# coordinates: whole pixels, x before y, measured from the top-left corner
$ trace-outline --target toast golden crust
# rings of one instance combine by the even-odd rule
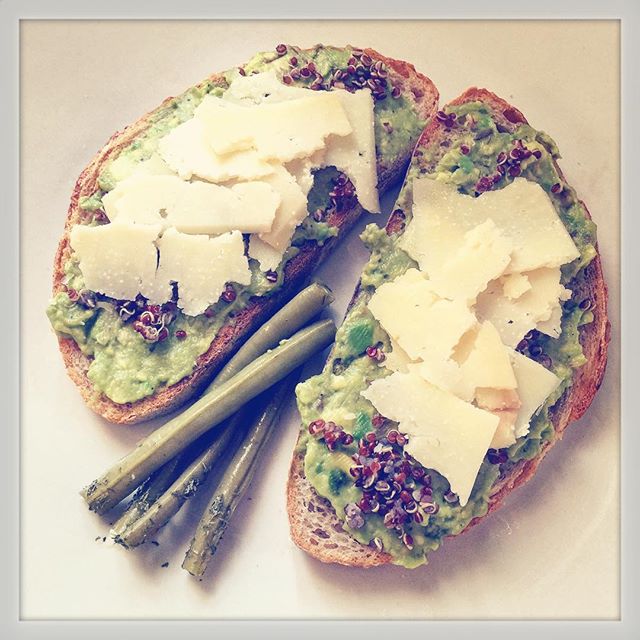
[[[574,287],[579,297],[587,297],[592,301],[593,322],[581,327],[580,339],[587,363],[574,373],[573,383],[553,409],[551,415],[557,437],[546,443],[535,458],[518,463],[495,485],[486,514],[471,521],[463,531],[467,531],[501,506],[508,495],[532,477],[544,457],[555,443],[559,441],[568,425],[582,416],[591,403],[602,381],[606,366],[608,345],[610,338],[610,326],[607,315],[607,289],[603,274],[599,253],[587,267],[578,287]],[[304,475],[304,454],[296,451],[291,463],[287,488],[287,504],[292,538],[296,545],[320,561],[358,567],[369,567],[391,563],[391,556],[361,544],[341,531],[342,523],[328,501],[318,495]],[[488,90],[473,87],[468,90],[449,104],[456,105],[471,101],[481,101],[490,108],[495,121],[507,129],[527,121],[520,111]],[[418,146],[439,145],[442,140],[442,128],[434,121],[429,123],[421,135]],[[397,231],[403,222],[402,216],[394,213],[386,225],[387,233]],[[323,510],[318,518],[318,505]],[[581,200],[589,218],[590,214]],[[318,531],[329,536],[318,535]]]
[[[59,347],[69,376],[78,387],[85,402],[90,408],[110,422],[121,424],[132,424],[168,413],[202,390],[210,380],[248,336],[294,294],[333,247],[352,227],[363,211],[359,205],[345,213],[330,215],[326,221],[340,229],[338,235],[325,242],[322,247],[313,242],[306,243],[295,257],[286,264],[283,288],[269,298],[253,298],[245,308],[235,316],[233,325],[227,323],[218,333],[206,352],[199,357],[193,373],[171,386],[165,387],[148,397],[133,403],[118,404],[97,392],[86,376],[91,360],[83,354],[74,340],[59,336]],[[62,237],[54,260],[53,295],[63,290],[64,264],[70,254],[69,233],[72,226],[80,221],[82,213],[79,204],[81,198],[92,194],[96,190],[98,177],[106,162],[127,146],[150,126],[152,115],[169,104],[172,98],[167,98],[160,106],[123,130],[114,134],[80,175],[74,187]],[[435,111],[438,101],[438,94],[434,85],[426,76],[419,74],[411,64],[386,57],[371,49],[365,49],[366,53],[374,59],[383,61],[389,69],[395,83],[399,85],[422,119],[428,120]],[[411,156],[412,149],[408,148],[389,166],[378,165],[379,189],[383,191],[400,178]],[[221,81],[222,74],[214,74],[202,83]]]

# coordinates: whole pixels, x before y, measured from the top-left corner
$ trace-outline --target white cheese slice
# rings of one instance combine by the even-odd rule
[[[390,337],[391,351],[385,351],[385,359],[381,365],[391,371],[408,372],[408,366],[415,363],[406,353],[394,339]]]
[[[532,288],[527,275],[522,273],[513,273],[501,277],[500,281],[502,285],[503,293],[505,296],[513,300],[517,300],[522,295]]]
[[[490,413],[477,408],[453,395],[430,384],[414,373],[394,373],[387,377],[375,380],[362,394],[384,416],[398,422],[401,431],[409,433],[409,441],[404,449],[424,466],[437,471],[447,478],[453,491],[458,494],[461,505],[465,505],[469,498],[480,467],[500,420]]]
[[[561,333],[561,326],[563,309],[561,303],[553,306],[551,316],[546,320],[536,323],[536,330],[553,338],[558,338]],[[572,293],[570,289],[563,288],[560,293],[559,297],[560,301],[565,301],[571,298]]]
[[[306,97],[312,94],[312,90],[301,87],[285,85],[277,75],[274,68],[261,73],[244,76],[236,76],[221,98],[232,103],[244,106],[253,106],[258,104],[280,102]]]
[[[490,445],[491,448],[498,449],[508,447],[516,442],[515,429],[515,422],[517,418],[518,410],[497,410],[490,412],[499,418],[499,423]]]
[[[306,197],[314,184],[314,170],[325,166],[324,158],[325,156],[325,148],[315,151],[311,156],[304,158],[298,158],[286,163],[285,167],[294,177]]]
[[[544,334],[557,339],[561,333],[562,308],[559,303],[553,307],[550,317],[546,320],[536,323],[536,330]]]
[[[485,387],[493,389],[514,389],[518,386],[509,356],[509,351],[502,342],[498,332],[491,322],[484,321],[481,325],[475,339],[473,347],[468,356],[460,365],[463,383],[465,387],[472,388],[472,398],[477,387]]]
[[[224,222],[225,230],[238,230],[244,233],[267,233],[273,230],[277,223],[277,215],[282,205],[283,197],[279,191],[272,186],[271,175],[259,181],[242,182],[231,186],[229,189],[237,200],[236,208],[230,207],[226,214],[220,210],[216,210],[216,214],[226,218]],[[226,187],[217,187],[221,189],[226,189]]]
[[[488,283],[503,273],[510,261],[510,257],[514,244],[504,236],[490,218],[482,223],[466,232],[461,247],[441,265],[433,266],[428,275],[434,289],[441,297],[466,300],[471,303],[475,301],[478,294],[486,288]]]
[[[175,206],[183,191],[183,182],[174,175],[137,175],[128,178],[118,183],[115,188],[103,196],[102,200],[106,215],[113,222],[160,225],[166,225],[165,216],[160,214]]]
[[[369,309],[385,330],[402,348],[413,359],[421,359],[425,361],[447,360],[463,334],[475,324],[475,318],[465,303],[459,300],[449,300],[440,298],[433,290],[430,284],[417,269],[411,269],[393,281],[382,285],[377,289],[368,304]]]
[[[433,359],[425,362],[421,361],[416,364],[411,364],[406,367],[410,371],[415,371],[425,380],[441,389],[454,393],[460,397],[460,388],[462,381],[462,371],[459,365],[453,360],[437,360]],[[472,398],[462,398],[469,402]]]
[[[507,447],[516,442],[515,428],[518,412],[521,406],[521,402],[518,393],[515,389],[497,389],[478,387],[475,393],[475,404],[480,408],[489,411],[498,417],[500,421],[491,443],[491,447],[497,449]]]
[[[174,175],[175,171],[166,163],[159,153],[155,153],[146,160],[140,162],[136,167],[132,173],[132,175]]]
[[[175,206],[167,210],[166,223],[184,233],[201,234],[219,234],[234,230],[238,230],[244,233],[252,233],[269,230],[273,224],[277,208],[280,203],[280,196],[264,182],[252,182],[240,183],[230,188],[201,182],[185,183],[182,197],[177,202]]]
[[[469,356],[474,347],[476,338],[480,328],[480,324],[476,323],[473,327],[464,334],[454,349],[452,356],[452,359],[459,364],[465,361]]]
[[[91,290],[117,299],[132,300],[142,291],[143,283],[153,280],[157,263],[157,249],[154,242],[161,230],[160,225],[137,225],[128,223],[95,226],[75,225],[70,232],[71,247],[77,256],[86,287]]]
[[[517,384],[509,356],[509,350],[501,341],[497,330],[488,322],[484,322],[478,328],[468,332],[460,342],[466,338],[467,334],[473,336],[472,343],[465,350],[464,358],[456,358],[459,349],[454,350],[454,359],[431,359],[416,365],[409,365],[409,370],[415,370],[427,381],[442,389],[452,392],[464,401],[471,402],[475,397],[477,388],[502,389],[515,389]],[[482,408],[495,408],[483,406]]]
[[[238,230],[245,233],[268,231],[272,228],[277,210],[280,204],[280,196],[265,181],[242,183],[229,187],[201,182],[186,182],[175,176],[134,176],[121,182],[103,198],[106,214],[112,222],[130,222],[140,224],[160,224],[174,227],[186,233],[220,234],[232,230]]]
[[[418,262],[422,270],[429,274],[441,265],[463,245],[465,233],[488,219],[492,220],[514,247],[506,273],[523,272],[545,267],[558,267],[577,258],[579,253],[545,191],[537,183],[521,178],[516,179],[509,185],[500,190],[486,192],[476,198],[459,193],[455,185],[427,178],[413,181],[413,218],[401,238],[398,245]]]
[[[208,181],[216,183],[227,181],[233,179],[252,180],[266,175],[272,172],[272,165],[259,157],[256,151],[250,149],[224,155],[220,155],[214,152],[207,140],[203,122],[197,118],[192,118],[173,129],[159,141],[159,151],[165,161],[182,179],[187,180],[195,176]]]
[[[480,387],[476,389],[475,399],[475,403],[478,407],[489,410],[508,410],[519,409],[521,405],[520,399],[516,389],[499,389]]]
[[[240,106],[208,95],[195,110],[195,116],[204,123],[207,139],[216,153],[223,154],[254,148],[262,159],[287,162],[293,159],[308,156],[325,146],[325,140],[329,135],[348,136],[352,129],[339,97],[333,92],[316,92],[311,96],[289,101],[261,104],[251,107]]]
[[[136,161],[127,153],[121,154],[108,164],[107,171],[111,181],[115,184],[129,177],[139,175],[171,175],[175,172],[167,165],[159,154],[155,153],[147,159],[142,161]]]
[[[380,206],[377,187],[377,176],[373,102],[373,98],[369,89],[363,89],[353,93],[343,90],[335,90],[347,115],[352,131],[350,135],[341,137],[330,136],[327,143],[324,166],[334,166],[346,174],[353,183],[359,203],[366,210],[372,213],[380,213]]]
[[[354,185],[359,202],[368,212],[379,212],[380,208],[377,189],[377,178],[373,100],[370,90],[366,88],[353,92],[337,89],[333,91],[339,98],[346,114],[353,132],[346,136],[330,136],[326,142],[326,155],[323,147],[309,157],[299,158],[286,168],[294,174],[305,195],[307,195],[313,183],[312,170],[328,166],[334,166],[348,175]],[[309,89],[285,85],[273,69],[262,73],[236,78],[222,96],[223,100],[245,106],[252,106],[268,103],[275,103],[311,97],[316,94]]]
[[[538,410],[561,383],[560,378],[540,364],[513,350],[510,355],[518,387],[518,393],[521,404],[515,424],[515,437],[521,437],[528,433],[531,419]]]
[[[348,175],[354,185],[359,202],[368,212],[379,212],[380,208],[377,189],[377,179],[373,101],[371,91],[366,88],[353,92],[337,89],[332,91],[340,100],[353,131],[350,135],[337,137],[331,135],[326,142],[326,155],[322,148],[312,158],[300,158],[302,167],[287,167],[296,177],[306,196],[312,185],[311,169],[329,166],[334,166]],[[316,94],[307,88],[284,85],[273,69],[266,72],[235,78],[223,95],[222,100],[245,106],[274,103],[312,97]]]
[[[212,238],[207,236],[183,234],[173,228],[169,228],[158,241],[160,259],[155,279],[141,292],[154,303],[166,302],[170,296],[172,282],[177,282],[178,290],[178,305],[185,314],[194,316],[202,313],[212,304],[217,302],[227,283],[232,282],[245,285],[251,282],[251,274],[246,256],[244,254],[244,243],[242,235],[238,230]]]
[[[526,274],[532,288],[515,300],[504,295],[502,286],[498,280],[491,282],[485,291],[478,296],[475,309],[478,320],[488,320],[496,327],[503,342],[508,346],[515,347],[527,332],[537,327],[540,322],[550,320],[555,309],[559,307],[559,298],[564,295],[566,290],[560,283],[560,271],[558,267],[537,269]]]
[[[293,234],[296,228],[307,216],[307,197],[293,176],[281,166],[275,166],[272,174],[263,178],[263,182],[279,195],[280,203],[275,213],[275,217],[270,228],[260,233],[260,239],[271,246],[282,255],[289,245]]]
[[[283,258],[283,252],[275,249],[272,246],[261,240],[259,236],[252,233],[249,237],[248,256],[258,261],[261,271],[265,272],[271,270],[275,270],[279,265]]]

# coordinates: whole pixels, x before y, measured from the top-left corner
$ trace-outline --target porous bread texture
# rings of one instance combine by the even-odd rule
[[[268,298],[252,298],[247,306],[221,328],[205,353],[200,356],[192,373],[175,384],[158,390],[152,395],[132,403],[119,404],[114,402],[96,390],[88,378],[87,373],[91,360],[83,354],[75,341],[69,338],[59,337],[59,346],[69,376],[78,387],[85,402],[90,408],[110,422],[121,424],[132,424],[168,413],[202,391],[215,374],[251,334],[301,288],[315,269],[352,227],[364,210],[357,204],[353,209],[340,215],[332,214],[326,221],[339,229],[337,236],[330,239],[321,247],[315,242],[307,242],[285,268],[284,284],[278,292]],[[114,134],[80,175],[74,187],[62,237],[55,257],[53,277],[53,295],[63,290],[64,265],[70,253],[69,234],[71,227],[81,221],[80,199],[95,192],[99,175],[106,162],[115,157],[150,126],[152,117],[171,102],[171,96],[158,107],[121,131]],[[434,115],[439,99],[437,90],[430,79],[416,71],[414,66],[406,62],[386,57],[372,49],[364,49],[374,60],[382,60],[389,69],[389,77],[415,109],[421,119],[427,121]],[[381,194],[401,178],[414,149],[406,147],[389,167],[378,162],[378,187]],[[200,84],[222,81],[222,74],[214,74]]]
[[[580,327],[580,340],[587,363],[574,373],[573,383],[550,411],[557,437],[546,443],[535,458],[518,462],[495,483],[487,512],[484,516],[473,519],[463,531],[467,531],[501,506],[508,495],[532,477],[546,454],[561,438],[568,425],[581,417],[590,405],[603,379],[607,358],[607,348],[610,338],[610,327],[607,315],[607,288],[603,275],[599,252],[586,268],[582,277],[574,282],[571,288],[581,297],[588,297],[592,302],[593,322]],[[320,497],[304,475],[304,452],[297,448],[292,458],[287,487],[287,505],[292,539],[297,546],[322,562],[365,568],[391,563],[393,558],[388,554],[359,543],[342,529],[342,521],[336,514],[328,500]],[[512,132],[519,123],[526,123],[523,113],[488,90],[473,87],[449,104],[456,105],[478,100],[490,109],[494,121],[505,130]],[[454,132],[447,133],[435,120],[427,125],[420,138],[416,150],[441,144],[444,140],[456,137]],[[386,226],[388,234],[399,230],[403,222],[403,214],[394,212]],[[590,219],[585,203],[581,201]],[[557,166],[563,181],[564,176]],[[357,288],[352,303],[358,294]]]

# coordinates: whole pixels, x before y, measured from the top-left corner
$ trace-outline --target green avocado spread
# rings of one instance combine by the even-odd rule
[[[148,342],[132,325],[122,313],[118,301],[95,295],[90,306],[67,293],[85,290],[77,261],[71,253],[64,266],[66,290],[58,292],[50,302],[47,313],[53,327],[60,336],[74,340],[85,355],[91,357],[88,375],[96,394],[104,394],[116,403],[129,403],[145,398],[164,386],[172,385],[192,373],[200,356],[205,353],[221,327],[233,322],[233,317],[255,297],[273,295],[282,285],[285,265],[299,253],[300,247],[308,243],[321,244],[337,235],[338,228],[326,221],[316,220],[311,214],[319,210],[327,211],[330,206],[330,196],[338,171],[331,166],[316,172],[308,200],[309,216],[299,225],[279,267],[267,278],[255,260],[249,260],[253,278],[247,287],[234,284],[235,296],[232,301],[220,300],[201,315],[192,317],[176,312],[166,339],[159,342]],[[151,115],[149,127],[114,158],[105,164],[98,178],[97,189],[81,198],[80,206],[84,214],[82,224],[103,224],[108,222],[102,210],[102,196],[131,174],[137,164],[151,157],[156,151],[160,139],[172,129],[192,117],[195,109],[207,94],[220,96],[239,73],[250,74],[273,68],[282,75],[290,70],[290,58],[295,55],[299,67],[312,63],[327,84],[338,70],[347,70],[352,52],[351,48],[339,49],[319,45],[308,52],[290,47],[284,55],[275,52],[259,53],[241,69],[232,69],[213,80],[205,81],[168,101]],[[404,96],[394,97],[389,92],[375,100],[374,115],[378,166],[392,167],[406,150],[413,146],[425,124]],[[309,86],[310,80],[300,77],[292,81],[301,86]]]
[[[381,346],[384,352],[391,349],[389,338],[367,308],[367,302],[377,287],[418,265],[395,244],[403,229],[390,233],[370,224],[361,235],[372,254],[362,274],[358,295],[336,337],[335,346],[323,372],[297,386],[296,393],[303,426],[299,446],[304,455],[305,475],[320,495],[329,500],[349,533],[358,541],[386,551],[396,564],[411,568],[426,563],[428,553],[438,548],[445,537],[458,534],[476,517],[484,515],[499,478],[516,464],[536,456],[544,445],[556,437],[549,411],[572,382],[573,372],[586,362],[579,339],[579,327],[593,319],[589,301],[574,297],[563,303],[562,332],[558,339],[539,334],[522,350],[525,355],[536,358],[561,378],[562,383],[532,419],[529,433],[519,439],[508,449],[488,452],[478,474],[471,497],[464,507],[450,497],[449,481],[430,469],[435,513],[427,513],[420,525],[412,519],[402,529],[411,537],[404,539],[375,512],[362,512],[362,517],[349,518],[345,510],[362,499],[363,493],[350,473],[355,464],[352,457],[358,450],[360,438],[371,432],[382,438],[395,423],[376,426],[374,407],[359,394],[375,379],[387,375],[389,371],[366,353],[367,347]],[[559,156],[556,145],[547,134],[520,123],[513,132],[500,130],[482,103],[471,102],[447,110],[447,115],[455,114],[454,133],[443,146],[419,147],[412,161],[408,176],[397,203],[407,222],[411,220],[412,180],[421,176],[456,183],[461,192],[472,195],[489,188],[500,189],[514,179],[510,172],[496,173],[498,161],[516,147],[529,151],[520,155],[518,175],[537,182],[548,192],[554,205],[580,252],[580,258],[562,268],[563,284],[577,291],[585,269],[595,254],[595,226],[588,218],[573,189],[561,180],[554,162]],[[308,426],[316,420],[332,421],[353,437],[353,441],[330,450],[324,441],[310,434]],[[487,184],[486,176],[496,176],[495,182]]]

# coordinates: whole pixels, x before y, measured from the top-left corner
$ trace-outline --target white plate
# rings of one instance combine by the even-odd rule
[[[28,618],[215,618],[219,617],[612,618],[619,616],[619,522],[618,165],[618,31],[615,23],[214,23],[35,23],[23,24],[22,183],[23,315],[22,422],[22,616]],[[412,572],[393,567],[364,571],[321,565],[298,550],[289,540],[284,495],[288,462],[299,425],[293,403],[287,408],[251,489],[234,518],[206,581],[197,584],[179,567],[206,495],[201,495],[156,537],[160,544],[129,552],[95,539],[106,534],[108,523],[87,511],[77,491],[133,446],[153,426],[123,427],[108,424],[87,410],[65,372],[44,312],[49,293],[53,257],[75,178],[111,133],[209,73],[235,65],[279,42],[367,45],[411,63],[434,80],[445,103],[471,85],[486,86],[519,107],[534,126],[550,133],[560,145],[566,176],[589,205],[597,224],[610,297],[613,340],[605,383],[587,416],[569,430],[563,442],[552,451],[531,484],[513,494],[504,508],[472,532],[445,544],[426,567]],[[331,313],[341,318],[367,254],[355,230],[319,273],[338,293]]]

